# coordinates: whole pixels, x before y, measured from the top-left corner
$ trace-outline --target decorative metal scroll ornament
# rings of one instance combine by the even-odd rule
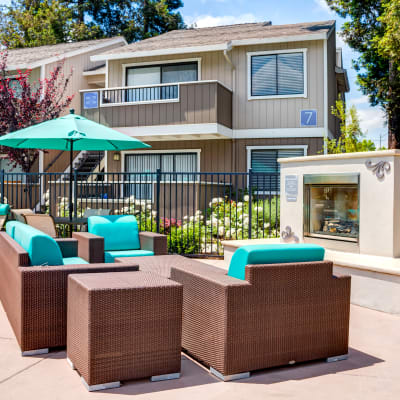
[[[299,242],[299,238],[295,235],[290,226],[286,226],[284,230],[281,232],[281,236],[284,241],[287,242],[291,240],[294,240],[296,243]]]
[[[365,163],[367,168],[372,170],[373,174],[375,174],[378,179],[384,179],[386,173],[390,172],[391,168],[390,164],[386,161],[380,161],[375,164],[371,163],[373,162],[369,160]]]

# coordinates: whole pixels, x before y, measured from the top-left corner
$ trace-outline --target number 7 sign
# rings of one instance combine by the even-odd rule
[[[317,126],[317,110],[301,110],[300,118],[301,120],[301,127],[304,127]]]

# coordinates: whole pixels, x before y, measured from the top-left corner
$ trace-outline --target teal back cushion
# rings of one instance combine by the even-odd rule
[[[6,233],[14,239],[14,236],[15,228],[18,224],[22,224],[21,222],[15,221],[8,221],[6,225]]]
[[[244,246],[236,250],[232,257],[229,268],[228,275],[245,281],[245,266],[251,264],[270,264],[315,261],[323,261],[325,251],[323,247],[311,244],[271,244],[269,245],[252,245]]]
[[[51,266],[62,265],[64,264],[61,251],[58,245],[54,239],[40,231],[28,225],[18,222],[16,222],[14,226],[14,240],[28,253],[30,260],[30,264],[34,266],[46,265]]]
[[[8,215],[10,207],[8,204],[4,204],[0,203],[0,216]]]
[[[104,251],[127,250],[133,250],[140,249],[139,230],[137,222],[135,217],[131,215],[113,215],[111,216],[92,216],[88,218],[88,232],[100,236],[104,237]]]

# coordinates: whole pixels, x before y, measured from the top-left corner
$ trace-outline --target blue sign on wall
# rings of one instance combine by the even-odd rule
[[[313,127],[317,126],[317,110],[301,110],[301,127]]]
[[[83,96],[84,108],[85,109],[91,109],[98,108],[98,92],[85,92]]]

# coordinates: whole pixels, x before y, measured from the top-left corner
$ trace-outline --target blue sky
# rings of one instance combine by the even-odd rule
[[[251,22],[272,21],[273,25],[337,19],[337,30],[339,31],[344,21],[329,9],[325,0],[303,0],[299,1],[291,0],[184,0],[184,7],[180,10],[188,26],[194,23],[199,27]],[[366,96],[362,95],[356,83],[356,73],[351,67],[351,60],[358,56],[338,37],[338,46],[343,47],[343,56],[344,66],[348,71],[351,90],[347,97],[347,101],[349,105],[353,104],[357,107],[361,121],[361,128],[379,147],[380,137],[383,145],[387,146],[387,129],[383,112],[379,107],[371,107]],[[0,4],[6,4],[10,2],[0,0]]]

